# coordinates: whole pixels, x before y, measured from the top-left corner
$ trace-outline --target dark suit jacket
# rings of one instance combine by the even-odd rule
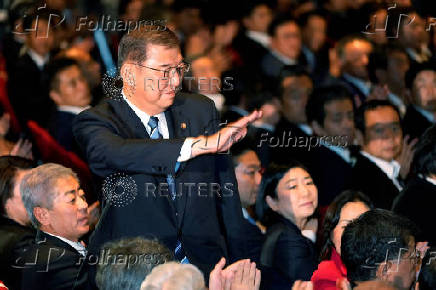
[[[252,224],[244,218],[242,224],[242,230],[240,234],[241,237],[244,237],[244,241],[241,245],[244,247],[239,252],[244,252],[244,256],[257,264],[259,263],[260,259],[261,248],[264,241],[264,235],[261,231],[257,226]]]
[[[50,115],[53,109],[53,103],[49,97],[48,90],[48,83],[44,71],[40,71],[29,55],[27,53],[19,58],[13,71],[14,73],[9,77],[8,90],[10,100],[13,107],[22,126],[25,127],[28,120],[34,120],[43,127],[47,127]]]
[[[310,167],[311,161],[311,153],[308,149],[306,142],[308,142],[310,137],[295,124],[290,122],[282,117],[276,127],[274,133],[268,135],[270,151],[270,161],[277,164],[281,164],[285,165],[289,164],[290,160],[297,160],[305,165],[305,166]]]
[[[312,177],[318,189],[318,194],[319,204],[322,206],[328,206],[338,194],[351,186],[352,166],[336,153],[326,147],[321,145],[313,149],[311,153],[311,166],[309,169]]]
[[[83,155],[79,149],[73,134],[72,125],[73,125],[73,121],[76,116],[77,115],[70,112],[61,111],[55,110],[57,111],[53,112],[49,126],[49,132],[54,138],[57,142],[67,150],[75,153],[80,156]]]
[[[352,172],[353,177],[352,186],[354,189],[359,190],[366,194],[371,200],[376,208],[391,210],[394,199],[399,195],[399,190],[388,177],[377,165],[361,154],[357,154],[356,158],[356,162]]]
[[[157,238],[171,249],[175,249],[177,240],[181,241],[189,261],[197,266],[207,275],[220,258],[227,255],[226,238],[230,257],[237,259],[241,258],[232,249],[233,245],[237,246],[242,218],[241,206],[231,159],[228,154],[213,154],[203,155],[182,163],[180,169],[175,174],[175,166],[182,145],[186,137],[212,133],[218,131],[219,118],[213,102],[204,96],[178,93],[174,102],[165,113],[169,129],[170,139],[158,140],[151,140],[139,118],[123,99],[108,99],[91,109],[85,111],[78,115],[73,126],[73,130],[77,141],[85,153],[91,170],[97,177],[104,178],[119,173],[128,175],[127,183],[134,185],[118,203],[103,200],[104,209],[100,220],[90,241],[89,250],[95,252],[105,242],[126,237],[140,236]],[[159,184],[165,185],[167,174],[175,175],[177,198],[173,201],[163,186],[159,189]]]
[[[433,124],[418,111],[416,109],[413,105],[409,105],[407,108],[406,113],[403,119],[402,125],[403,127],[403,134],[405,135],[409,135],[412,139],[415,138],[419,138],[423,134],[426,129],[433,125]]]
[[[262,45],[246,36],[245,31],[237,35],[234,40],[232,46],[239,54],[241,56],[244,67],[252,69],[252,72],[256,72],[260,70],[260,64],[262,59],[264,55],[268,53],[268,49],[267,49]]]
[[[353,103],[355,108],[357,108],[363,103],[366,101],[367,97],[358,87],[349,81],[345,78],[341,76],[339,79],[340,83],[346,87],[349,91],[353,97]]]
[[[21,289],[25,290],[30,289],[35,290],[39,289],[43,290],[50,289],[60,289],[71,290],[75,284],[80,285],[86,282],[87,278],[86,272],[79,276],[79,269],[85,258],[80,255],[73,247],[56,237],[51,236],[43,232],[39,231],[36,238],[19,261],[23,267],[21,282]]]
[[[413,221],[419,227],[422,232],[417,241],[428,241],[432,247],[436,245],[436,234],[434,222],[434,207],[436,204],[436,185],[433,184],[422,178],[416,177],[409,181],[406,187],[402,192],[394,204],[393,211],[406,217]]]
[[[297,280],[309,281],[316,268],[318,258],[314,243],[302,235],[300,229],[290,221],[282,217],[279,222],[285,225],[285,229],[279,236],[275,245],[272,266],[274,273],[267,275],[262,283],[262,289],[290,289],[294,282]]]
[[[20,289],[20,271],[11,266],[15,265],[16,260],[20,255],[23,248],[25,248],[35,240],[35,232],[32,228],[23,226],[8,218],[4,217],[0,217],[0,278],[11,290],[16,289]]]

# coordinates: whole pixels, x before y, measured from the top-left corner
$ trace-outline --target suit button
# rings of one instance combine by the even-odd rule
[[[175,215],[178,216],[178,213],[176,211]]]

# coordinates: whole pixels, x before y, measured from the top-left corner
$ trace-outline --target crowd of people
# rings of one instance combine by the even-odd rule
[[[120,0],[116,1],[17,0],[1,2],[0,29],[0,289],[141,289],[244,290],[267,289],[323,290],[340,289],[436,289],[436,233],[433,220],[436,195],[436,14],[424,2],[408,0],[240,0]]]

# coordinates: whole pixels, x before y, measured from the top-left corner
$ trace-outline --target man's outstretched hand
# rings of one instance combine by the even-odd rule
[[[225,152],[229,150],[233,144],[239,141],[244,138],[247,132],[247,126],[252,123],[261,118],[263,112],[259,111],[254,111],[247,116],[243,117],[236,121],[227,125],[214,134],[209,136],[200,136],[193,139],[192,147],[191,152],[191,158],[204,154],[223,152]]]

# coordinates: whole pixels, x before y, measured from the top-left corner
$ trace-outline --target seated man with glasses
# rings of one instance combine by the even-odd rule
[[[354,188],[363,192],[369,196],[376,208],[391,209],[394,200],[402,189],[402,183],[399,176],[400,170],[400,164],[394,159],[398,158],[401,152],[403,139],[400,116],[397,108],[388,101],[382,100],[372,100],[363,104],[358,110],[355,116],[356,135],[362,147],[362,151],[357,155],[355,165],[352,174],[352,183]]]
[[[123,36],[118,49],[118,62],[123,83],[121,95],[114,99],[107,99],[95,107],[79,114],[73,127],[77,142],[83,150],[93,173],[103,181],[102,216],[89,245],[89,252],[96,254],[103,243],[127,237],[157,238],[173,252],[177,260],[194,264],[207,276],[223,255],[229,262],[243,257],[233,250],[241,238],[239,234],[243,219],[235,175],[229,154],[215,154],[226,153],[233,143],[246,135],[246,126],[262,116],[257,111],[220,129],[218,114],[213,102],[205,96],[179,93],[183,75],[190,67],[183,62],[178,39],[174,33],[164,27],[143,27]]]

